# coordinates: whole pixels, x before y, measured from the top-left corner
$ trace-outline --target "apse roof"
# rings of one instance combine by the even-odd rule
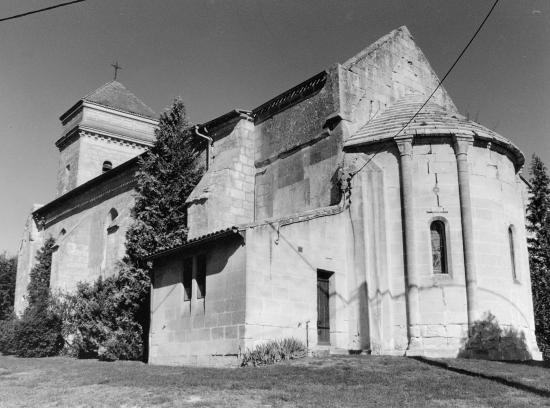
[[[428,97],[420,94],[411,94],[403,97],[370,120],[353,135],[345,144],[351,145],[388,138],[392,138],[398,135],[413,134],[424,135],[454,133],[468,133],[473,135],[479,133],[486,134],[499,139],[506,140],[493,131],[479,124],[468,120],[462,115],[455,111],[451,111],[431,100],[425,105],[410,124],[404,130],[403,128],[419,109]]]
[[[515,145],[504,137],[480,124],[469,120],[464,116],[453,110],[449,110],[432,100],[428,101],[412,121],[407,125],[408,121],[417,113],[427,99],[427,95],[417,94],[408,94],[399,99],[376,116],[372,118],[345,142],[345,146],[349,147],[388,139],[398,136],[412,135],[417,136],[460,135],[469,135],[496,142],[507,147],[514,152],[519,161],[524,161],[523,155]]]
[[[156,118],[156,113],[123,85],[119,82],[114,80],[107,83],[85,96],[82,100],[123,111],[150,118]]]

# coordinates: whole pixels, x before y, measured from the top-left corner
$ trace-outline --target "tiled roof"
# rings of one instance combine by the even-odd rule
[[[156,118],[156,113],[125,87],[119,81],[111,81],[85,96],[82,100],[98,104],[104,106],[150,118]]]
[[[457,112],[448,110],[433,101],[429,101],[411,123],[404,130],[403,128],[414,115],[426,100],[427,96],[419,94],[408,94],[370,120],[351,137],[345,143],[346,148],[391,138],[396,136],[413,135],[423,136],[453,134],[470,135],[493,141],[506,146],[513,151],[518,159],[522,162],[523,156],[517,147],[501,135],[475,122],[469,120]]]
[[[184,249],[207,242],[223,237],[231,235],[238,234],[243,228],[236,226],[232,226],[219,230],[215,231],[193,238],[173,247],[165,248],[148,254],[144,259],[153,259],[161,256],[165,256]]]

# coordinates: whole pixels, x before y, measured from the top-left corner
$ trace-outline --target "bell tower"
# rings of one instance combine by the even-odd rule
[[[62,124],[62,134],[55,144],[60,152],[59,165],[57,177],[57,196],[62,195],[145,151],[154,141],[154,130],[158,123],[155,112],[117,81],[114,79],[82,98],[59,118]]]

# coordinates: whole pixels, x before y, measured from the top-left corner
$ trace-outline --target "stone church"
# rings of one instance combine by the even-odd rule
[[[125,233],[131,223],[130,212],[134,202],[135,173],[138,165],[137,157],[153,144],[154,130],[158,122],[154,112],[120,83],[113,80],[84,97],[60,117],[62,128],[61,137],[55,142],[59,152],[59,165],[57,175],[57,197],[43,206],[36,205],[26,223],[23,238],[19,249],[15,299],[15,312],[20,315],[26,307],[25,296],[36,254],[43,244],[46,237],[51,236],[57,241],[53,256],[50,286],[54,292],[58,290],[73,290],[79,281],[88,281],[113,274],[116,263],[125,255]]]
[[[523,336],[528,356],[540,359],[535,337],[525,226],[526,183],[520,174],[525,156],[508,139],[460,114],[447,92],[441,87],[413,119],[440,81],[405,26],[395,30],[346,61],[332,66],[252,110],[236,109],[195,127],[197,137],[208,138],[208,170],[187,200],[189,236],[185,244],[149,255],[153,264],[149,361],[155,364],[232,364],[241,352],[267,340],[296,337],[315,352],[361,352],[394,355],[457,356],[467,337],[468,327],[490,311],[502,327],[514,329]],[[53,259],[51,287],[71,290],[77,282],[112,273],[114,263],[124,254],[124,232],[129,224],[138,155],[152,145],[155,123],[153,112],[118,82],[111,82],[85,97],[60,117],[64,132],[56,144],[60,151],[57,199],[34,210],[28,220],[19,255],[16,309],[21,312],[29,273],[36,250],[47,234],[56,238],[58,246]]]

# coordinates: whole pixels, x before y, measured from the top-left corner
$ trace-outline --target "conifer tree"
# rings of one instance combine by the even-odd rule
[[[120,267],[117,275],[91,283],[82,283],[78,285],[76,294],[67,296],[66,304],[70,305],[70,313],[65,313],[67,331],[75,335],[75,353],[82,356],[97,356],[102,359],[140,359],[145,354],[148,330],[150,281],[148,264],[142,261],[143,257],[152,252],[184,243],[187,235],[187,218],[185,200],[198,182],[204,171],[200,163],[201,141],[190,133],[184,105],[181,100],[176,99],[171,108],[160,116],[159,126],[155,133],[156,141],[149,151],[141,156],[137,175],[136,200],[132,213],[134,221],[126,236],[127,255]],[[201,147],[204,151],[204,140]]]
[[[139,263],[138,259],[154,251],[181,244],[187,237],[187,215],[185,201],[202,176],[204,169],[198,161],[202,149],[204,150],[205,141],[195,137],[189,129],[184,103],[176,98],[170,110],[161,114],[158,128],[156,132],[156,141],[152,148],[141,158],[137,190],[138,195],[133,212],[134,222],[127,235],[127,249],[130,259],[135,263]]]
[[[51,237],[46,239],[36,258],[37,262],[31,271],[28,289],[28,305],[23,314],[22,318],[15,322],[13,340],[15,354],[24,357],[40,357],[56,355],[60,352],[63,346],[63,338],[61,334],[62,326],[61,318],[52,310],[49,285],[50,281],[52,257],[54,251],[55,241]]]
[[[529,233],[528,242],[529,258],[534,308],[536,334],[539,345],[547,357],[550,358],[550,179],[545,165],[538,156],[533,155],[530,170],[530,199],[527,209],[527,229]]]
[[[52,237],[48,237],[45,241],[42,247],[38,252],[36,256],[36,260],[37,262],[30,272],[30,281],[27,288],[28,294],[28,308],[41,308],[47,304],[50,293],[49,285],[50,283],[52,257],[55,245],[55,241]]]

